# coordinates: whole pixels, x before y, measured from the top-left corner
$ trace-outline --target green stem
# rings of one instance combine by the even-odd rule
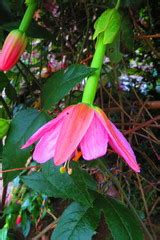
[[[119,8],[120,4],[120,0],[117,0],[117,2],[115,8],[117,11]]]
[[[27,31],[32,20],[32,18],[35,12],[37,5],[36,3],[33,3],[29,4],[25,13],[21,22],[20,27],[19,25],[19,30],[24,31],[22,32],[26,32]]]
[[[103,44],[103,39],[101,36],[97,39],[95,52],[91,63],[91,68],[95,68],[97,69],[94,74],[89,77],[87,81],[86,85],[84,89],[82,100],[83,103],[92,104],[94,100],[97,88],[98,83],[100,76],[101,70],[103,63],[104,56],[105,54],[106,46],[107,45]]]

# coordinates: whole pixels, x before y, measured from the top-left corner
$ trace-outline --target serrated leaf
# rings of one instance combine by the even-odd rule
[[[24,167],[26,161],[30,155],[30,148],[22,150],[21,151],[21,147],[29,137],[30,136],[41,126],[48,121],[48,117],[46,114],[38,112],[37,110],[33,109],[26,109],[28,110],[23,110],[18,113],[13,119],[10,125],[10,127],[6,141],[6,143],[3,149],[2,158],[2,164],[3,170],[11,169],[15,168]],[[21,171],[14,171],[12,172],[4,173],[3,178],[4,176],[4,183],[5,185],[9,182],[13,180],[20,172]]]
[[[95,207],[99,207],[103,212],[105,217],[106,223],[107,223],[110,230],[114,239],[115,240],[143,240],[143,235],[138,221],[133,213],[125,206],[120,202],[112,198],[106,196],[106,197],[99,195],[96,202]]]
[[[51,237],[51,240],[58,240],[62,239],[69,240],[88,240],[92,239],[92,236],[96,233],[95,230],[98,224],[99,218],[99,212],[95,209],[86,206],[82,206],[79,204],[74,202],[65,210],[60,219],[56,228],[53,233]]]
[[[79,202],[85,205],[90,206],[92,205],[93,197],[89,193],[87,190],[87,183],[82,170],[78,168],[73,169],[73,173],[69,176],[68,173],[61,174],[59,168],[54,166],[52,161],[48,161],[50,162],[45,163],[42,168],[42,172],[36,173],[32,173],[31,175],[22,177],[23,182],[28,186],[34,190],[40,193],[42,193],[50,197],[60,198],[67,199],[72,199]]]
[[[55,104],[63,98],[76,84],[80,82],[86,77],[92,74],[95,70],[96,69],[92,69],[84,65],[80,65],[76,64],[70,66],[66,69],[65,70],[61,70],[54,74],[51,78],[47,79],[47,80],[42,90],[42,103],[44,108],[47,109],[51,107],[51,106]]]

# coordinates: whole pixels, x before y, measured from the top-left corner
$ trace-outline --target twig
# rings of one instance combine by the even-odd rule
[[[153,122],[160,120],[160,115],[157,116],[145,122],[140,124],[140,125],[128,130],[124,132],[124,135],[127,135],[131,133],[139,130],[143,128],[148,126],[149,125]]]
[[[23,170],[28,170],[36,168],[40,168],[40,166],[27,166],[29,167],[25,167],[10,169],[0,171],[0,174],[3,173],[16,171]]]
[[[57,218],[55,221],[54,221],[42,230],[38,235],[31,239],[34,240],[38,240],[39,239],[46,233],[50,230],[56,227],[58,220]]]

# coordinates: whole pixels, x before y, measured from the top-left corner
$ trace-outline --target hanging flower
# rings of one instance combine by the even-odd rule
[[[43,163],[53,158],[54,158],[54,165],[60,165],[67,162],[69,160],[74,157],[78,150],[80,150],[84,159],[87,160],[92,160],[102,156],[106,154],[108,143],[116,153],[120,155],[135,172],[141,171],[138,165],[133,151],[130,145],[123,135],[116,127],[107,117],[101,109],[97,107],[92,107],[83,103],[79,103],[81,104],[74,105],[67,108],[60,113],[58,117],[50,121],[39,129],[38,131],[34,133],[22,147],[22,148],[26,148],[34,143],[39,140],[35,148],[33,155],[33,159],[39,163]]]
[[[0,52],[0,70],[3,71],[7,71],[11,69],[17,62],[24,51],[26,47],[27,43],[27,38],[24,32],[21,31],[17,29],[10,32],[5,41],[2,49]]]

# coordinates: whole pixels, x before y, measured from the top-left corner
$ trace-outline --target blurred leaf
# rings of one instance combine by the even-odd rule
[[[31,227],[31,222],[28,217],[26,213],[27,212],[23,212],[22,217],[22,221],[21,225],[22,231],[24,236],[27,237],[30,231]]]
[[[8,32],[12,31],[13,29],[17,29],[19,27],[20,21],[11,21],[13,22],[6,23],[0,26],[0,28]]]
[[[48,121],[48,117],[46,114],[38,112],[37,110],[33,109],[26,109],[28,110],[23,110],[19,112],[18,113],[13,119],[10,125],[10,127],[6,141],[6,143],[3,150],[2,159],[3,164],[2,165],[4,170],[15,168],[24,167],[26,162],[30,155],[30,149],[32,148],[28,148],[21,151],[21,147],[30,136],[41,126]],[[12,172],[4,173],[4,183],[5,185],[9,182],[13,180],[20,172],[21,171],[14,171]]]
[[[143,235],[138,221],[133,213],[125,206],[120,202],[107,196],[105,197],[98,195],[96,205],[95,203],[95,208],[97,207],[103,211],[105,218],[106,221],[114,239],[117,240],[143,240]]]
[[[4,75],[4,73],[0,71],[0,91],[4,91],[2,90],[6,87],[9,82],[8,78],[7,77],[5,73]]]
[[[10,21],[12,18],[12,13],[10,8],[10,4],[8,0],[0,0],[0,17],[1,15],[0,20],[0,25],[4,23],[5,22]]]
[[[62,239],[69,240],[88,240],[92,239],[92,236],[96,233],[95,230],[97,227],[99,220],[99,211],[96,209],[91,208],[86,206],[82,206],[79,204],[75,202],[73,202],[64,212],[61,217],[56,228],[53,232],[51,238],[51,240],[58,240]]]
[[[95,32],[93,38],[94,40],[100,33],[104,32],[104,36],[103,40],[104,44],[108,44],[112,43],[120,29],[121,17],[117,9],[107,9],[97,20],[94,26],[95,28]]]
[[[34,21],[32,21],[28,30],[27,31],[27,36],[28,36],[32,38],[38,38],[53,41],[51,42],[55,41],[55,36],[45,28],[40,26],[41,25],[39,25]]]
[[[9,120],[4,119],[0,118],[0,139],[2,139],[6,134],[9,128],[10,122]]]
[[[107,49],[107,55],[109,58],[111,62],[116,64],[120,62],[122,58],[122,55],[120,51],[120,34],[117,34],[116,38],[114,40],[111,44],[108,44]]]
[[[123,15],[121,25],[122,26],[121,29],[121,34],[122,46],[123,46],[130,50],[133,50],[134,44],[134,36],[133,27],[130,21],[127,17]]]
[[[136,1],[134,0],[123,0],[122,2],[121,0],[121,5],[119,6],[126,7],[139,7],[143,1],[144,2],[146,1],[142,0]]]
[[[16,101],[17,96],[15,88],[14,88],[7,77],[7,75],[2,72],[0,72],[0,91],[4,91],[3,90],[5,87],[5,92],[8,98],[9,98],[14,101],[15,99]]]
[[[4,228],[0,229],[0,239],[3,240],[7,240],[7,236],[8,230],[5,226]]]
[[[53,41],[51,42],[55,41],[55,38],[53,34],[43,27],[39,26],[36,22],[32,21],[26,33],[28,37],[34,38],[38,38]],[[19,28],[20,22],[21,21],[14,21],[16,22],[11,22],[1,25],[0,28],[9,32],[13,30],[14,29],[15,29]]]
[[[52,161],[48,161],[50,162],[45,163],[42,168],[42,172],[34,173],[30,174],[32,175],[22,177],[23,182],[28,186],[34,190],[38,192],[46,195],[50,197],[60,198],[65,199],[72,199],[79,202],[84,205],[88,206],[92,205],[93,198],[92,197],[87,190],[87,185],[88,181],[86,181],[86,176],[83,176],[83,172],[81,169],[77,168],[73,168],[73,172],[70,176],[68,173],[61,174],[60,171],[59,167],[54,166]],[[91,184],[90,180],[88,184]]]
[[[51,108],[50,107],[54,104],[55,104],[67,94],[76,84],[80,82],[86,77],[92,74],[95,70],[83,65],[74,64],[74,65],[69,66],[67,69],[58,71],[58,72],[53,75],[53,76],[46,80],[46,82],[42,90],[42,102],[45,109]]]
[[[5,88],[5,92],[8,98],[12,100],[13,101],[15,101],[17,98],[17,94],[15,89],[9,81]]]

